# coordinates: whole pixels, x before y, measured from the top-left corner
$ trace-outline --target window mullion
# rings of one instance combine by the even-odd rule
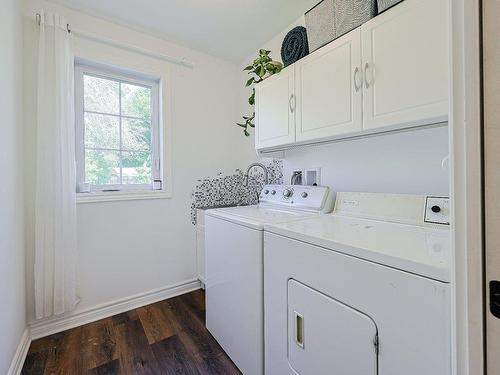
[[[151,100],[150,104],[151,112],[150,116],[151,122],[150,120],[151,131],[153,135],[151,147],[152,147],[153,163],[152,167],[153,181],[153,187],[155,181],[162,181],[161,171],[161,157],[160,159],[161,151],[161,140],[160,142],[161,133],[159,129],[159,96],[158,87],[151,87]]]
[[[84,96],[83,92],[84,90],[83,81],[84,73],[78,66],[75,70],[75,133],[76,137],[75,142],[76,147],[75,152],[77,164],[77,192],[80,192],[81,186],[85,181],[86,172],[85,171],[85,136],[84,107]]]
[[[155,111],[154,102],[154,95],[153,90],[151,90],[150,101],[150,106],[151,110],[150,117],[150,128],[152,136],[151,137],[150,148],[150,153],[152,161],[151,176],[151,178],[153,182],[153,187],[154,185],[154,181],[158,178],[156,173],[157,169],[157,160],[156,149],[155,145],[156,137],[155,130],[153,125],[154,121],[153,116],[153,112]]]
[[[84,114],[93,114],[105,116],[117,117],[121,117],[125,119],[138,120],[144,120],[143,118],[126,115],[115,114],[111,113],[102,112],[89,110],[83,110]],[[151,123],[151,121],[149,118],[149,122]]]
[[[119,144],[120,152],[119,150],[120,166],[120,184],[123,185],[123,156],[122,151],[123,147],[122,132],[122,83],[120,80],[119,85],[119,140]]]

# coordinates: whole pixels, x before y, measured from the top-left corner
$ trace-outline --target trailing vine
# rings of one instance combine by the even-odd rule
[[[254,60],[252,64],[246,67],[243,71],[248,71],[248,75],[253,75],[246,81],[246,87],[252,87],[252,95],[249,97],[248,102],[251,106],[255,106],[255,85],[272,75],[280,72],[283,68],[283,64],[277,61],[274,61],[269,55],[271,51],[263,49],[259,50],[259,56]],[[247,116],[243,116],[244,122],[236,124],[243,128],[244,136],[250,136],[249,128],[255,128],[255,111],[253,111],[252,115]]]

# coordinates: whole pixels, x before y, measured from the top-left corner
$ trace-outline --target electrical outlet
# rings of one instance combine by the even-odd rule
[[[308,186],[320,186],[321,184],[321,172],[320,168],[310,168],[305,170],[305,182],[304,184]]]

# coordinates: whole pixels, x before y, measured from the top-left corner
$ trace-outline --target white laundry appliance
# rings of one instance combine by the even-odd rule
[[[206,210],[205,223],[206,266],[206,324],[207,328],[244,375],[261,375],[264,371],[264,317],[263,294],[263,225],[287,222],[308,217],[315,217],[322,213],[332,211],[334,199],[328,187],[268,185],[262,190],[258,205]]]
[[[338,193],[333,214],[280,224],[266,225],[264,243],[265,373],[275,375],[296,374],[303,375],[447,375],[451,374],[450,259],[449,202],[446,198],[411,195],[398,195],[363,193]]]

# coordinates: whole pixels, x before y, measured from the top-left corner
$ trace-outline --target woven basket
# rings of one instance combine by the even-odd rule
[[[380,13],[395,5],[404,0],[377,0],[378,9],[378,13]]]
[[[323,0],[305,14],[305,20],[308,38],[310,53],[335,39],[336,35],[335,31],[334,12],[334,0]]]
[[[323,0],[312,9],[305,14],[305,18],[308,36],[310,53],[344,34],[358,27],[376,15],[376,0]]]

